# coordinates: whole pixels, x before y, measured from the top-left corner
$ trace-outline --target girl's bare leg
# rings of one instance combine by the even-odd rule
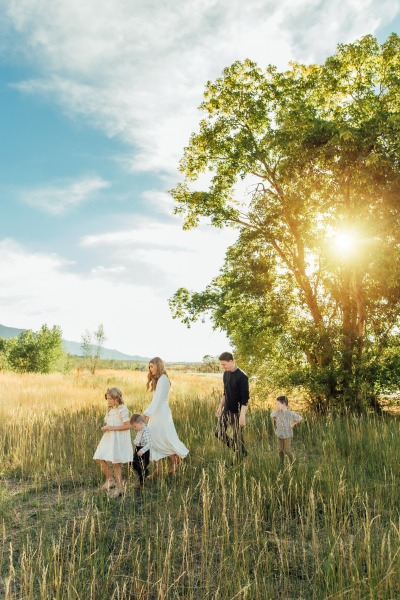
[[[123,488],[122,473],[121,468],[121,464],[117,463],[113,463],[113,467],[116,483],[116,485],[115,490],[113,496],[117,497],[122,494]]]
[[[169,457],[171,464],[171,466],[169,470],[169,473],[176,473],[176,472],[181,461],[180,457],[177,455],[176,454],[169,456]]]
[[[105,476],[106,480],[105,484],[103,485],[103,489],[107,490],[113,487],[114,487],[115,484],[113,476],[108,464],[107,461],[101,460],[96,461],[100,464],[100,467],[102,471]]]

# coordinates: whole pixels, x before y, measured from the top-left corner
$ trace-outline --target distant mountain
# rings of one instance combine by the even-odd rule
[[[103,359],[123,360],[132,361],[147,361],[151,359],[137,355],[129,355],[114,349],[102,348],[101,357]],[[63,340],[63,347],[66,352],[73,355],[82,356],[82,351],[81,344],[75,341]],[[5,326],[0,324],[0,338],[8,339],[19,335],[26,330]]]
[[[7,339],[14,337],[15,337],[24,331],[23,329],[19,329],[11,327],[7,327],[0,324],[0,338]]]
[[[122,360],[141,361],[149,361],[149,358],[136,355],[129,355],[121,352],[117,350],[103,347],[101,353],[101,358],[104,359]],[[73,341],[63,340],[64,349],[67,353],[79,356],[82,356],[82,352],[81,343]]]

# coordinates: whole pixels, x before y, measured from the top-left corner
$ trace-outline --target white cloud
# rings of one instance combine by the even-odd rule
[[[133,170],[174,172],[183,148],[200,118],[195,108],[200,103],[205,82],[218,76],[223,68],[238,59],[252,58],[262,65],[273,63],[284,69],[290,59],[320,61],[333,51],[338,41],[346,42],[367,33],[374,32],[378,26],[390,21],[398,11],[397,0],[294,0],[284,0],[278,4],[269,0],[206,0],[200,3],[195,0],[165,1],[115,0],[111,2],[71,0],[64,2],[49,0],[3,0],[3,22],[20,35],[20,44],[13,43],[15,50],[25,54],[28,60],[39,68],[41,75],[37,78],[22,82],[17,86],[23,91],[42,95],[58,103],[72,116],[81,115],[111,136],[120,136],[131,148],[131,165]]]
[[[102,250],[115,267],[114,273],[109,269],[108,273],[121,275],[125,280],[132,278],[139,283],[151,285],[156,293],[169,296],[179,287],[201,290],[207,285],[212,277],[216,276],[223,263],[227,247],[233,244],[239,234],[235,229],[216,229],[207,225],[203,225],[194,230],[188,231],[182,230],[180,218],[175,217],[165,222],[157,221],[151,217],[134,218],[126,228],[82,237],[81,244],[83,248]],[[160,198],[156,194],[155,201]]]
[[[12,240],[1,240],[0,245],[0,270],[2,274],[2,285],[0,289],[0,301],[2,308],[2,325],[38,330],[43,323],[60,325],[65,339],[80,341],[81,335],[86,329],[94,329],[103,322],[107,337],[106,346],[131,354],[138,354],[146,356],[160,355],[167,360],[200,360],[204,354],[217,354],[228,346],[225,335],[213,331],[209,323],[195,326],[189,330],[171,317],[166,300],[155,295],[150,287],[138,286],[134,282],[112,282],[100,271],[91,277],[67,272],[65,268],[67,261],[53,254],[32,253]]]
[[[101,265],[99,265],[91,270],[91,274],[92,273],[96,275],[113,274],[120,274],[125,272],[126,271],[126,267],[122,265],[113,267],[105,267]]]
[[[20,197],[23,202],[54,215],[61,215],[67,212],[67,211],[95,198],[97,192],[106,188],[110,187],[110,183],[100,177],[94,176],[90,177],[84,177],[75,181],[63,182],[56,184],[43,186],[36,188],[31,188],[20,191]]]
[[[156,215],[172,215],[174,207],[174,202],[171,195],[167,194],[166,192],[162,192],[158,190],[149,189],[142,193],[142,197],[145,203],[149,209],[149,212],[156,213]]]

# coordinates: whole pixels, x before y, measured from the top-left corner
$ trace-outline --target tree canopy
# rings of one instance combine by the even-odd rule
[[[375,401],[379,392],[396,387],[399,370],[397,353],[400,306],[400,200],[400,38],[393,33],[381,46],[371,34],[351,44],[341,44],[322,66],[291,63],[287,71],[279,72],[272,65],[263,70],[249,60],[232,64],[216,81],[207,83],[199,131],[192,135],[180,163],[184,179],[171,191],[176,203],[176,212],[184,216],[184,228],[193,228],[205,219],[218,227],[230,226],[238,229],[237,242],[228,250],[223,270],[202,293],[180,288],[170,302],[174,316],[189,324],[209,311],[216,327],[225,330],[249,371],[280,387],[303,386],[316,406],[337,405],[358,408]],[[208,188],[200,192],[194,184],[208,173]]]

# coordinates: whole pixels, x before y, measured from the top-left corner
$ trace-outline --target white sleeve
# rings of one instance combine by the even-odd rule
[[[120,405],[118,409],[119,415],[123,423],[124,423],[130,420],[128,408],[124,405]]]
[[[144,410],[143,414],[146,416],[153,416],[159,409],[163,402],[167,400],[170,388],[170,383],[168,378],[166,375],[162,375],[159,379],[153,396],[152,401],[148,407]]]

